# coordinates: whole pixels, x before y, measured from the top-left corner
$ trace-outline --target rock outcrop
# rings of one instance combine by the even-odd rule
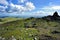
[[[49,21],[50,20],[51,21],[56,20],[60,20],[60,15],[59,17],[58,12],[55,12],[52,16],[50,15],[42,18]]]

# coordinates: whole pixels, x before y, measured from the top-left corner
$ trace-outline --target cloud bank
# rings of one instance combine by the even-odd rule
[[[54,5],[50,4],[52,5],[41,7],[43,8],[39,8],[41,9],[35,12],[34,13],[38,15],[42,15],[45,16],[49,15],[53,15],[53,14],[56,10],[60,16],[59,12],[60,14],[60,5]]]
[[[5,0],[0,0],[0,4],[8,5],[8,2]]]
[[[12,2],[10,3],[9,4],[7,0],[2,0],[1,2],[0,0],[0,4],[1,4],[5,5],[3,6],[0,5],[0,12],[3,11],[11,13],[13,12],[17,12],[21,13],[31,11],[35,9],[35,5],[33,3],[26,0],[17,0],[21,2],[21,3],[25,3],[23,2],[27,1],[25,4],[24,6],[24,4],[22,5],[13,4]],[[10,1],[11,1],[12,0],[10,0]]]

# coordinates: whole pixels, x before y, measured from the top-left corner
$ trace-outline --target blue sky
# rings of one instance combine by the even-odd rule
[[[52,15],[56,10],[59,14],[60,16],[60,0],[0,0],[0,16],[4,16],[2,15],[6,16],[4,15],[9,16],[41,16]]]

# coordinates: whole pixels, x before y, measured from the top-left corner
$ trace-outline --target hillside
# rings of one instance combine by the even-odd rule
[[[60,17],[56,11],[52,16],[47,16],[40,18],[35,18],[33,17],[24,19],[18,18],[4,18],[0,19],[0,40],[4,40],[2,39],[7,40],[60,40]]]

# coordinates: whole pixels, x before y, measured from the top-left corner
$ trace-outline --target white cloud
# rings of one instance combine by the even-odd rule
[[[24,8],[22,5],[16,5],[12,3],[8,6],[10,6],[10,8],[8,12],[16,12],[20,11],[20,12],[25,9]]]
[[[38,9],[37,11],[33,12],[34,17],[35,16],[39,15],[37,16],[42,16],[53,15],[53,14],[56,10],[60,16],[59,12],[60,14],[60,5],[56,5],[51,2],[50,2],[48,6],[44,6],[44,7]]]
[[[6,5],[1,7],[0,7],[0,10],[4,11],[3,10],[7,12],[20,12],[20,13],[23,13],[23,12],[28,12],[28,11],[31,11],[35,9],[35,5],[33,3],[26,0],[19,0],[22,3],[26,1],[28,1],[25,3],[25,5],[23,4],[22,5],[13,4],[12,2],[10,3],[7,2],[7,0],[0,0],[0,4]],[[7,11],[6,10],[7,9]],[[11,1],[11,0],[10,1]],[[6,7],[5,7],[6,6]],[[6,8],[7,7],[7,8]]]
[[[10,6],[10,10],[9,12],[11,12],[11,11],[14,12],[14,11],[17,12],[22,12],[20,13],[24,12],[31,11],[35,9],[35,5],[34,7],[33,3],[29,2],[27,2],[25,6],[21,5],[17,5],[12,3],[8,6]]]
[[[52,10],[60,10],[60,5],[56,4],[52,2],[50,2],[48,6],[42,7],[44,8]],[[58,2],[57,0],[56,2]]]
[[[60,6],[52,6],[51,8],[53,9],[60,10]]]
[[[58,5],[53,5],[55,6],[46,6],[40,9],[44,9],[53,10],[60,10],[60,5],[56,6]]]
[[[18,0],[18,3],[23,3],[29,0]]]
[[[7,5],[8,5],[8,2],[5,0],[0,0],[0,4]]]
[[[55,5],[51,3],[50,2],[48,6],[45,6],[34,12],[33,13],[34,16],[38,16],[36,15],[41,16],[53,15],[53,14],[56,10],[60,16],[59,12],[60,14],[60,5]]]
[[[8,6],[0,6],[0,11],[3,12],[4,12],[7,7]]]
[[[35,9],[35,7],[33,3],[31,2],[27,2],[26,4],[26,8],[30,11],[34,9]]]
[[[22,4],[23,3],[28,0],[20,0]]]
[[[53,15],[54,11],[47,11],[39,10],[33,13],[36,15],[45,16],[49,15]]]
[[[48,5],[50,6],[46,6],[39,9],[41,10],[36,12],[37,14],[41,14],[46,15],[44,14],[49,15],[53,15],[53,14],[56,10],[59,14],[60,10],[59,12],[60,8],[60,5]]]

